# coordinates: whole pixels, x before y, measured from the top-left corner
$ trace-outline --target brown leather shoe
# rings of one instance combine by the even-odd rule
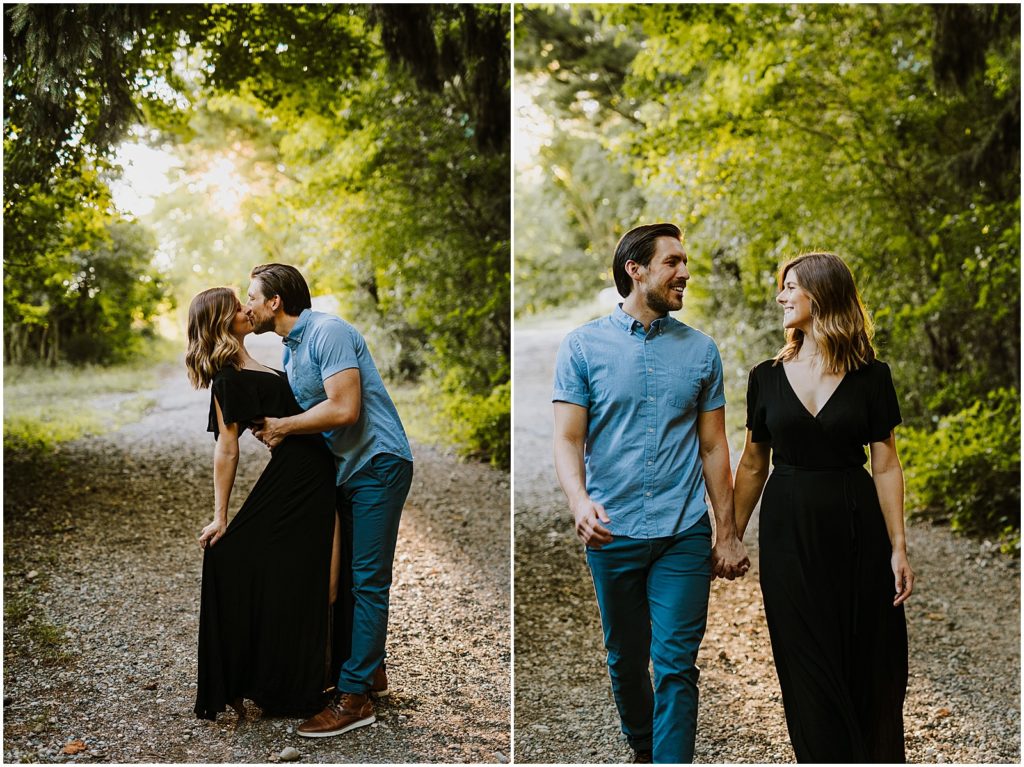
[[[336,700],[332,702],[321,712],[298,727],[297,732],[302,737],[328,737],[342,734],[356,728],[371,724],[375,721],[374,706],[366,694],[342,693]]]
[[[389,693],[389,689],[388,678],[386,672],[386,666],[383,660],[374,672],[369,691],[370,695],[377,698],[386,697]]]

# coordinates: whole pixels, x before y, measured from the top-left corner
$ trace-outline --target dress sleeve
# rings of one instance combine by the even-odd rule
[[[893,428],[902,422],[899,405],[889,366],[881,362],[875,362],[874,367],[871,388],[871,398],[868,408],[868,442],[878,442],[887,440]]]
[[[746,420],[746,428],[751,431],[751,440],[758,443],[771,441],[771,435],[767,428],[764,405],[762,401],[758,377],[758,370],[760,366],[756,366],[749,372],[746,400],[747,413]]]
[[[218,372],[211,385],[211,397],[208,430],[214,433],[215,439],[219,437],[219,430],[214,399],[219,403],[225,423],[238,423],[241,427],[240,431],[244,430],[253,421],[264,416],[264,409],[261,404],[258,388],[241,378],[235,370]]]

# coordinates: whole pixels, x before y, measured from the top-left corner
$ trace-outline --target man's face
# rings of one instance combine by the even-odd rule
[[[634,275],[634,290],[640,290],[640,297],[650,309],[660,315],[681,309],[683,302],[683,294],[690,275],[687,267],[688,259],[681,242],[675,238],[666,236],[656,239],[654,256],[646,267],[638,265]]]
[[[270,306],[270,302],[277,299],[277,295],[269,298],[264,296],[263,288],[258,278],[251,281],[248,291],[248,300],[244,310],[252,323],[254,333],[259,334],[275,330],[275,318],[274,309]]]

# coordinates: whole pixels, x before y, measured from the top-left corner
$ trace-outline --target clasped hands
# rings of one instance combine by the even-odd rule
[[[715,543],[712,549],[712,562],[713,578],[724,578],[730,580],[744,576],[750,567],[750,561],[743,544],[735,535],[720,537]]]
[[[282,442],[285,436],[282,432],[280,426],[282,419],[269,417],[266,417],[253,422],[252,430],[252,434],[272,450]]]
[[[605,526],[610,520],[603,506],[587,498],[581,498],[572,504],[576,535],[588,548],[597,549],[612,541],[612,535]],[[712,549],[712,566],[713,578],[725,578],[729,580],[744,576],[750,567],[750,560],[742,543],[734,534],[717,540]]]

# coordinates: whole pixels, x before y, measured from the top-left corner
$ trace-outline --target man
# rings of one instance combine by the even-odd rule
[[[382,680],[393,560],[402,509],[412,480],[412,455],[401,421],[361,335],[353,326],[333,315],[312,311],[309,288],[296,268],[274,263],[253,268],[246,309],[256,333],[273,331],[284,338],[284,365],[296,399],[306,412],[285,419],[266,418],[256,435],[272,448],[288,435],[322,433],[336,459],[337,502],[343,555],[341,568],[342,584],[339,594],[351,631],[350,653],[339,671],[336,696],[324,710],[298,727],[299,736],[324,738],[375,722],[374,707],[367,693],[387,684]]]
[[[682,307],[684,290],[690,277],[678,227],[668,223],[633,228],[619,240],[613,263],[614,279],[624,300],[611,315],[577,328],[563,340],[558,355],[554,384],[555,468],[575,519],[576,533],[585,545],[602,620],[609,672],[623,731],[634,751],[634,762],[683,763],[693,760],[698,701],[696,656],[705,630],[711,575],[732,578],[745,573],[750,563],[735,532],[729,451],[725,433],[722,358],[711,338],[668,316]],[[710,497],[716,520],[715,546],[704,493]],[[653,689],[648,668],[653,661]]]

